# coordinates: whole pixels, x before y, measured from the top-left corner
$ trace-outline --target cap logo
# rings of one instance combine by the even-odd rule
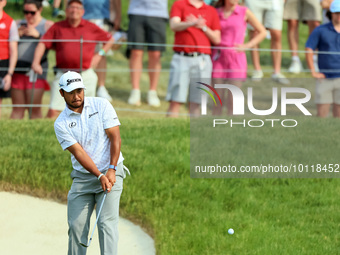
[[[75,78],[77,79],[68,79],[67,82],[67,86],[74,82],[81,82],[81,79],[79,78]]]

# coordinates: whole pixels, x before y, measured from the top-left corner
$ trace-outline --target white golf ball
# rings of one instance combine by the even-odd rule
[[[228,232],[230,235],[234,234],[234,231],[231,227],[229,230],[228,228]]]

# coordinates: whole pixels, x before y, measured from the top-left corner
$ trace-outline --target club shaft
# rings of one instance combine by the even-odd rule
[[[98,212],[97,216],[92,232],[89,242],[87,246],[89,246],[92,240],[94,233],[94,232],[96,228],[97,223],[100,216],[101,211],[104,204],[105,198],[106,200],[107,192],[105,192],[103,199]]]

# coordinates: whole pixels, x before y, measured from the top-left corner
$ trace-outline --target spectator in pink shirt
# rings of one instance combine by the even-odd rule
[[[239,87],[242,85],[241,81],[247,78],[247,61],[244,49],[252,48],[259,43],[265,38],[266,34],[265,28],[248,8],[243,6],[238,5],[239,0],[219,0],[216,6],[220,21],[221,27],[221,42],[219,47],[238,48],[236,49],[214,49],[212,53],[213,69],[212,76],[213,80],[213,84],[217,84],[226,83],[235,85]],[[257,34],[248,42],[244,43],[247,26],[247,22],[253,27]],[[233,100],[231,93],[229,91],[227,101],[227,108],[228,114],[232,114],[233,110],[232,106]],[[216,106],[213,111],[213,114],[222,114],[222,106]],[[223,97],[224,90],[217,90],[221,97]]]

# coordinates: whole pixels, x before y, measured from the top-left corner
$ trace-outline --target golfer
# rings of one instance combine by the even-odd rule
[[[63,150],[70,150],[73,169],[71,176],[73,182],[68,195],[68,218],[69,232],[68,255],[81,255],[86,254],[86,248],[79,243],[87,244],[90,225],[90,218],[96,204],[97,215],[104,195],[104,191],[108,191],[107,196],[98,220],[98,229],[101,255],[117,255],[118,232],[119,202],[123,187],[123,180],[126,176],[123,167],[123,157],[120,151],[121,141],[119,127],[120,123],[113,107],[105,98],[84,97],[85,87],[80,73],[69,71],[62,75],[59,82],[60,92],[66,103],[66,108],[61,112],[54,125],[56,136]]]

